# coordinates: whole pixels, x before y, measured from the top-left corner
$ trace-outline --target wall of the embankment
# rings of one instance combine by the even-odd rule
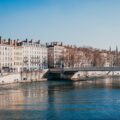
[[[9,74],[2,76],[0,76],[0,84],[7,84],[16,82],[21,80],[21,78],[20,73],[13,73],[15,74],[11,73],[13,74]]]
[[[120,76],[120,71],[113,71],[115,72],[111,71],[112,72],[106,71],[90,71],[88,72],[84,71],[81,71],[77,72],[73,74],[63,74],[62,72],[61,77],[61,79],[74,80],[84,80],[92,78],[103,77],[116,76]]]
[[[29,72],[15,73],[10,74],[2,76],[0,76],[0,84],[7,84],[14,83],[27,82],[42,81],[44,81],[48,79],[44,78],[44,76],[47,72],[49,70],[45,69],[47,70],[42,70]]]

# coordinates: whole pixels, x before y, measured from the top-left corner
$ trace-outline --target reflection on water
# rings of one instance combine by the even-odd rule
[[[32,104],[36,104],[42,102],[40,101],[44,101],[44,103],[47,99],[48,91],[47,87],[45,83],[39,84],[41,83],[33,83],[19,84],[18,82],[18,84],[3,86],[2,87],[0,93],[0,109],[14,109],[18,110],[23,109],[33,109],[32,106]],[[35,108],[38,107],[37,105]],[[29,107],[30,106],[32,107]]]
[[[120,115],[120,78],[116,78],[96,79],[98,80],[84,81],[73,82],[67,81],[51,81],[47,82],[25,83],[21,83],[11,85],[1,86],[0,89],[0,120],[14,119],[25,120],[29,119],[34,120],[32,119],[45,120],[51,119],[56,120],[70,120],[80,120],[78,119],[85,120],[91,120],[95,119],[99,120],[106,119],[104,120],[115,119],[119,119]]]
[[[114,77],[112,78],[108,78],[93,80],[95,79],[88,81],[79,81],[72,83],[76,86],[85,87],[85,86],[89,87],[87,86],[92,87],[98,87],[111,88],[120,88],[120,78],[118,77]]]

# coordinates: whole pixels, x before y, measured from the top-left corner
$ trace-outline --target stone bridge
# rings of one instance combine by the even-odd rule
[[[55,73],[59,73],[72,72],[85,71],[120,71],[120,66],[116,66],[112,67],[80,67],[66,68],[57,68],[49,69],[50,72]]]
[[[76,73],[79,71],[87,73],[88,72],[99,72],[99,71],[104,73],[104,71],[108,73],[107,74],[111,72],[118,71],[120,71],[120,66],[114,66],[112,67],[81,67],[67,68],[57,68],[49,69],[49,72],[51,76],[55,79],[59,78],[63,78],[61,76],[67,77],[70,78]]]

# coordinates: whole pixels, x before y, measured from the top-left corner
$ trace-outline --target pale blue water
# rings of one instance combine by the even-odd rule
[[[3,86],[0,87],[0,120],[120,120],[120,80],[119,78],[109,79],[101,79],[94,81],[73,82],[63,81],[56,81],[42,82],[30,83],[18,84]]]

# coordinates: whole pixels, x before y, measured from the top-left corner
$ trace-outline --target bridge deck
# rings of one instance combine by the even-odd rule
[[[78,67],[74,68],[60,68],[62,69],[58,68],[60,69],[54,68],[55,69],[50,69],[50,72],[58,72],[56,73],[65,72],[71,72],[84,71],[120,71],[120,66],[116,67],[115,66],[113,67],[80,67],[76,68]]]

